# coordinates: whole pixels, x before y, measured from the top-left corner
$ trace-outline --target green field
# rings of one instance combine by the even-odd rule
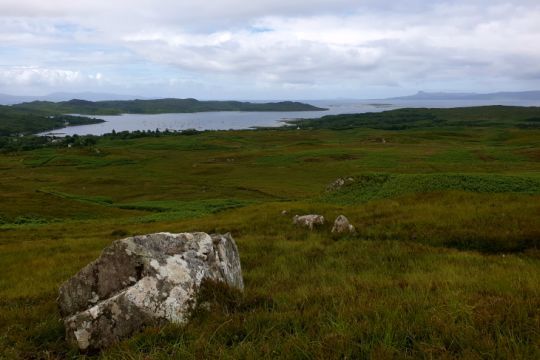
[[[305,120],[287,129],[247,131],[209,131],[188,136],[176,135],[130,139],[98,138],[96,145],[77,147],[49,147],[0,155],[0,359],[40,359],[73,358],[81,355],[67,345],[55,302],[58,286],[98,255],[112,241],[129,235],[165,231],[231,232],[239,247],[246,290],[243,296],[221,288],[207,288],[202,297],[217,300],[210,310],[197,309],[189,325],[148,328],[102,353],[83,355],[105,359],[236,358],[274,358],[313,359],[351,358],[540,359],[540,129],[536,125],[540,108],[488,108],[435,111],[419,109],[360,116],[325,118],[320,123]],[[293,214],[317,213],[325,216],[329,224],[313,232],[292,226]],[[357,228],[357,234],[339,237],[330,233],[332,222],[338,214],[345,214]],[[353,179],[343,187],[331,190],[326,187],[339,177]]]

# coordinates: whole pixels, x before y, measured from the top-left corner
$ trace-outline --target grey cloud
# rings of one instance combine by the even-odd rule
[[[15,65],[67,69],[75,73],[93,73],[125,63],[138,66],[142,63],[154,64],[159,73],[154,75],[117,77],[122,82],[163,82],[179,88],[186,82],[171,80],[188,74],[203,81],[201,88],[212,84],[226,88],[233,83],[246,88],[257,87],[302,89],[342,88],[348,90],[362,87],[399,86],[462,81],[469,84],[479,83],[496,78],[503,84],[537,81],[540,61],[540,5],[538,1],[526,0],[427,1],[323,0],[273,1],[217,0],[212,2],[163,0],[158,3],[148,0],[116,1],[107,0],[79,1],[3,0],[0,4],[0,50],[9,48],[0,65]]]

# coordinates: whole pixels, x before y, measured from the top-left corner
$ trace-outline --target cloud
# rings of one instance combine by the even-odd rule
[[[311,89],[348,92],[379,87],[397,88],[469,86],[469,90],[497,85],[501,88],[524,87],[540,87],[537,75],[540,69],[540,3],[535,0],[442,0],[428,1],[323,0],[273,1],[217,0],[211,2],[162,0],[158,3],[150,0],[112,1],[108,0],[74,1],[2,0],[0,8],[0,65],[19,68],[8,73],[0,71],[0,82],[6,83],[8,78],[51,86],[103,82],[96,74],[114,73],[107,84],[132,86],[161,83],[179,90],[195,78],[202,87],[244,88],[243,93],[259,89],[273,89],[276,94],[285,88],[308,93]]]
[[[520,68],[513,67],[515,59],[521,57],[530,59],[530,66],[540,62],[540,48],[529,45],[540,40],[540,30],[536,21],[540,16],[540,8],[524,8],[516,9],[503,6],[487,8],[491,14],[488,19],[482,19],[470,8],[445,5],[432,10],[429,16],[413,14],[409,17],[376,17],[370,15],[297,17],[293,18],[267,17],[251,22],[254,28],[264,28],[265,32],[255,32],[245,29],[208,33],[191,33],[169,31],[149,32],[141,31],[127,36],[123,39],[131,50],[150,60],[175,66],[192,71],[230,73],[278,82],[295,82],[368,80],[375,81],[373,73],[377,72],[378,82],[393,82],[413,77],[419,79],[464,76],[493,76],[502,74],[519,77]]]
[[[10,85],[21,86],[19,85],[40,86],[44,85],[53,86],[77,84],[82,84],[93,81],[101,81],[104,76],[100,73],[85,75],[78,71],[59,69],[50,69],[35,67],[14,67],[16,68],[0,69],[0,86]]]
[[[301,83],[312,77],[335,77],[337,68],[342,72],[366,71],[371,69],[381,60],[381,51],[375,47],[350,44],[331,43],[291,36],[289,32],[279,31],[252,32],[243,30],[236,32],[213,33],[205,36],[201,35],[158,33],[140,33],[125,39],[131,50],[152,61],[168,64],[192,71],[233,74],[240,76],[255,76],[260,79],[264,78],[270,81],[295,82],[299,79]]]

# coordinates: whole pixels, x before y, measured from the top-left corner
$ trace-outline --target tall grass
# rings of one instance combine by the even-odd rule
[[[100,153],[83,149],[43,149],[0,156],[0,359],[55,359],[74,358],[133,359],[208,358],[250,359],[299,358],[319,359],[352,358],[540,359],[540,253],[538,249],[540,236],[540,131],[515,126],[531,115],[525,110],[512,115],[489,108],[480,126],[471,132],[466,125],[454,124],[451,129],[429,128],[390,131],[356,128],[345,130],[286,130],[211,132],[193,135],[123,140],[100,139],[97,145]],[[198,308],[188,326],[152,327],[98,354],[81,354],[67,345],[55,301],[59,285],[100,254],[103,248],[120,237],[162,231],[231,232],[238,243],[246,287],[244,296],[208,283],[200,297],[212,306]],[[292,225],[292,215],[316,213],[326,216],[327,224],[314,232]],[[346,215],[357,229],[356,234],[338,236],[331,233],[332,221],[340,214]],[[351,185],[330,193],[323,190],[331,181],[343,176],[356,179]],[[413,125],[423,123],[427,118],[410,116]],[[464,122],[475,114],[461,111]],[[495,120],[497,127],[483,126]]]

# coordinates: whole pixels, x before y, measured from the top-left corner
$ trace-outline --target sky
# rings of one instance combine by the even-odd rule
[[[419,90],[482,92],[540,90],[540,0],[403,0],[399,1],[369,0],[128,0],[0,0],[0,93],[23,95],[42,95],[54,92],[103,92],[152,97],[193,97],[201,99],[302,99],[379,98],[411,94]]]

